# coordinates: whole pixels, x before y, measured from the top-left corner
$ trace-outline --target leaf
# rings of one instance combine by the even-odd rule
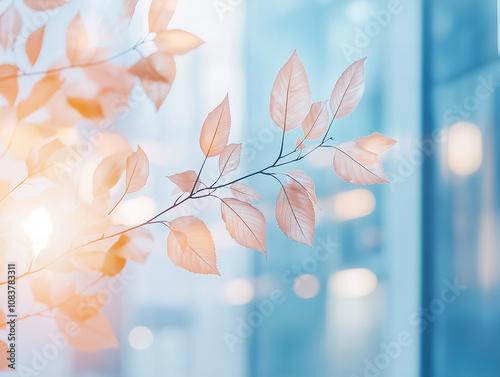
[[[82,98],[74,97],[68,97],[67,100],[68,104],[76,110],[83,116],[88,119],[104,118],[103,111],[101,105],[97,100],[93,99]]]
[[[131,260],[137,263],[145,263],[150,252],[150,251],[141,248],[134,244],[134,238],[126,235],[122,235],[119,240],[113,247],[117,248],[116,249],[116,255],[126,259]]]
[[[236,199],[227,198],[221,200],[221,214],[227,230],[233,239],[241,245],[253,249],[258,250],[266,254],[266,226],[265,219],[262,213],[250,204]]]
[[[51,97],[59,90],[63,83],[59,76],[55,74],[48,74],[34,85],[28,98],[19,103],[18,110],[18,116],[19,120],[24,119],[47,104]]]
[[[25,50],[31,65],[34,65],[38,59],[42,47],[45,30],[45,24],[43,26],[36,30],[27,38],[25,46]]]
[[[124,151],[113,154],[103,159],[96,169],[93,176],[93,196],[98,197],[102,195],[109,195],[109,190],[117,184],[125,169],[126,164],[125,160],[128,153]]]
[[[206,157],[212,157],[218,155],[223,152],[227,144],[229,136],[231,124],[231,119],[228,96],[227,95],[220,105],[209,114],[203,125],[200,137],[200,146]]]
[[[84,322],[74,322],[69,317],[62,315],[56,317],[57,324],[60,332],[64,337],[70,346],[78,350],[86,352],[92,352],[103,349],[112,348],[118,348],[119,344],[108,320],[102,313],[97,313],[95,317],[88,321]]]
[[[329,114],[326,105],[327,101],[320,101],[322,102],[317,102],[312,105],[309,113],[302,125],[302,129],[304,134],[304,140],[315,140],[323,136],[327,129],[329,122]]]
[[[17,98],[18,94],[18,84],[17,77],[19,69],[17,66],[9,64],[2,64],[0,67],[0,93],[6,98],[10,105],[14,104]],[[4,78],[9,77],[8,80]]]
[[[144,91],[155,105],[157,110],[159,110],[170,90],[176,75],[176,67],[175,62],[172,56],[160,52],[156,52],[147,57],[140,60],[133,66],[128,71],[140,79]]]
[[[166,29],[176,9],[177,5],[177,0],[153,0],[149,12],[149,16],[148,16],[150,32],[157,33],[162,30]]]
[[[186,31],[177,29],[171,30],[163,30],[159,31],[154,39],[154,41],[158,48],[160,52],[167,53],[173,55],[183,55],[200,46],[204,43],[201,39],[194,35]]]
[[[69,24],[67,29],[66,38],[66,53],[69,60],[72,65],[77,65],[81,64],[84,60],[88,58],[87,54],[89,49],[89,45],[88,36],[86,31],[85,26],[81,18],[80,14],[77,14]]]
[[[349,115],[356,107],[360,101],[363,95],[365,87],[364,70],[364,62],[367,58],[364,58],[353,63],[350,67],[346,69],[338,80],[335,86],[330,99],[330,106],[334,119],[342,119]]]
[[[93,319],[99,313],[106,303],[107,299],[105,293],[97,293],[95,294],[87,295],[83,296],[78,294],[73,296],[60,305],[59,308],[62,312],[75,321],[84,322]]]
[[[171,229],[167,239],[167,243],[168,255],[174,264],[191,272],[202,274],[213,274],[220,275],[217,269],[216,260],[215,248],[211,234],[204,222],[197,218],[190,216],[185,216],[173,220],[169,225]]]
[[[297,170],[292,170],[287,173],[287,183],[297,185],[306,191],[313,202],[318,206],[318,201],[315,192],[315,187],[313,182],[309,176],[304,172]]]
[[[146,155],[140,146],[138,146],[137,151],[128,157],[126,163],[126,194],[134,193],[138,191],[143,188],[147,181],[149,174],[149,161]]]
[[[66,0],[24,0],[24,3],[29,7],[34,10],[39,11],[44,11],[51,10],[66,4]]]
[[[220,155],[219,160],[219,170],[221,177],[237,169],[240,163],[241,152],[242,144],[229,144],[223,151]]]
[[[16,40],[18,35],[21,30],[22,24],[22,20],[20,15],[16,8],[15,8],[13,4],[8,7],[0,17],[0,43],[3,47],[4,50],[6,50],[12,46]]]
[[[311,103],[311,91],[306,71],[296,51],[295,50],[288,61],[279,72],[273,85],[271,96],[270,111],[272,120],[279,128],[285,132],[291,131],[299,126],[304,120],[308,114]]]
[[[357,138],[350,142],[344,143],[338,146],[334,154],[333,166],[338,175],[344,180],[350,183],[361,184],[389,183],[385,175],[382,163],[379,157],[382,153],[394,146],[397,142],[394,140],[378,133],[374,133],[367,137]]]
[[[296,148],[301,150],[306,148],[306,146],[307,145],[303,144],[303,139],[302,141],[300,137],[298,137],[296,141],[295,146]]]
[[[297,242],[310,246],[312,246],[315,230],[315,217],[313,205],[306,191],[294,184],[288,184],[283,186],[278,196],[276,207],[276,216],[280,229],[291,239]]]
[[[194,187],[196,181],[196,186],[194,190],[196,192],[202,182],[198,179],[197,181],[197,174],[194,170],[190,170],[170,176],[166,176],[170,180],[185,193],[190,193],[193,189],[193,185]]]
[[[127,20],[127,24],[129,24],[131,19],[132,18],[134,14],[139,0],[123,0],[122,4],[122,8],[121,19],[123,20]]]
[[[123,239],[120,237],[118,241],[114,244],[112,246],[106,253],[103,266],[101,268],[101,272],[105,275],[111,277],[115,276],[122,271],[126,264],[126,259],[119,255],[119,251],[123,244]]]
[[[242,201],[249,202],[260,200],[262,199],[256,190],[250,186],[239,182],[237,182],[230,185],[231,190],[233,195],[238,199]]]

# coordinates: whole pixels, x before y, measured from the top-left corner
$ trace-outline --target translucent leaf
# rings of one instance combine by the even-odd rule
[[[253,249],[258,250],[266,254],[266,241],[265,236],[266,226],[265,219],[262,213],[250,204],[236,199],[227,198],[221,200],[221,214],[227,230],[235,241],[241,245]]]
[[[276,216],[280,229],[291,239],[297,242],[310,246],[312,246],[315,230],[315,217],[313,205],[306,191],[294,184],[286,184],[280,191],[276,205]]]
[[[220,275],[217,269],[216,260],[215,248],[210,231],[200,219],[190,216],[185,216],[174,220],[169,223],[171,230],[168,235],[167,242],[168,255],[174,264],[191,272],[203,274],[213,274]]]
[[[160,52],[167,53],[173,55],[183,55],[200,46],[204,43],[201,39],[194,35],[190,33],[183,30],[174,29],[172,30],[163,30],[158,32],[156,37],[155,37],[154,41],[158,48]]]
[[[304,120],[309,113],[311,102],[311,91],[306,71],[296,51],[294,51],[291,57],[279,72],[272,88],[270,110],[272,120],[283,132],[288,132],[298,127]]]
[[[228,174],[238,168],[240,161],[242,144],[229,144],[223,151],[220,155],[219,160],[219,171],[222,176]]]
[[[344,118],[350,114],[356,107],[360,101],[363,95],[365,87],[364,70],[364,62],[367,58],[364,58],[355,62],[348,68],[343,73],[337,82],[332,93],[330,100],[330,106],[334,119],[339,119]]]
[[[166,29],[176,9],[177,5],[177,0],[153,0],[149,12],[149,24],[150,32],[157,33],[161,31]]]
[[[199,178],[197,182],[197,174],[194,170],[190,170],[167,177],[169,179],[178,187],[183,191],[181,192],[190,193],[193,189],[196,181],[196,186],[194,191],[197,191],[201,183]]]
[[[233,195],[238,199],[242,201],[249,202],[261,200],[261,198],[257,191],[252,187],[248,185],[238,182],[229,185]]]
[[[231,119],[228,96],[227,95],[219,106],[209,114],[202,128],[200,139],[200,146],[205,156],[210,157],[216,156],[223,152],[227,144],[229,136],[231,124]]]
[[[321,102],[317,102],[312,105],[309,113],[302,125],[302,129],[304,134],[304,140],[315,140],[322,137],[325,133],[327,129],[329,122],[329,113],[326,104],[329,101],[323,101]]]
[[[374,133],[367,137],[357,138],[350,142],[345,143],[338,146],[334,154],[333,166],[337,174],[344,180],[350,183],[361,184],[390,183],[386,177],[379,155],[396,145],[396,141],[378,133]]]
[[[38,59],[40,52],[42,47],[45,30],[45,24],[43,26],[36,30],[27,38],[25,46],[25,50],[31,65],[34,65]]]

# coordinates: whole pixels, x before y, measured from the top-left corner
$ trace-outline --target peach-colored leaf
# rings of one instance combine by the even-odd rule
[[[69,24],[67,29],[66,38],[66,50],[67,56],[69,60],[72,65],[77,65],[82,63],[82,59],[84,56],[86,57],[89,47],[88,36],[83,22],[80,14],[77,14]]]
[[[94,119],[103,118],[104,116],[101,104],[97,100],[93,99],[74,97],[68,97],[67,100],[68,104],[76,110],[83,116],[88,119]]]
[[[306,146],[307,145],[303,144],[303,141],[299,136],[296,141],[295,146],[296,148],[301,150],[306,148]]]
[[[62,312],[75,321],[84,322],[93,319],[105,305],[107,300],[105,293],[99,293],[84,296],[76,294],[61,304],[59,308]]]
[[[311,103],[311,91],[306,71],[296,51],[295,50],[288,61],[279,72],[273,85],[271,94],[270,113],[273,121],[283,132],[288,132],[298,127],[304,120],[308,114]]]
[[[25,118],[41,108],[46,104],[55,93],[59,90],[63,83],[59,76],[55,74],[49,74],[36,83],[33,87],[29,95],[26,99],[19,103],[18,110],[18,117],[20,120]]]
[[[145,153],[139,145],[137,151],[128,157],[126,163],[126,194],[134,193],[138,191],[143,188],[147,181],[149,174],[149,161]]]
[[[45,29],[45,24],[43,26],[36,30],[27,38],[25,46],[25,50],[31,65],[34,65],[38,59],[42,46]]]
[[[322,102],[317,102],[312,105],[309,113],[302,125],[302,129],[304,134],[304,140],[314,140],[319,138],[323,136],[327,129],[329,121],[329,113],[326,104],[329,101],[320,101]]]
[[[334,154],[333,166],[338,175],[345,181],[356,184],[364,184],[389,183],[385,175],[382,163],[379,157],[382,153],[396,145],[396,141],[378,133],[374,133],[367,137],[357,138],[350,142],[344,143],[338,146]]]
[[[242,144],[230,144],[222,152],[219,157],[219,171],[222,176],[228,174],[238,168],[240,161]]]
[[[199,179],[197,181],[197,174],[194,170],[190,170],[170,176],[166,177],[171,180],[174,184],[182,190],[182,192],[189,193],[193,190],[196,181],[196,186],[194,191],[197,191],[201,183]]]
[[[230,188],[232,193],[235,197],[236,198],[242,201],[249,202],[260,200],[262,199],[256,190],[250,186],[239,182],[236,182],[232,184],[231,183]]]
[[[0,93],[6,98],[10,105],[13,105],[17,98],[18,92],[18,86],[17,75],[19,70],[17,66],[9,64],[2,64],[0,67]]]
[[[293,184],[288,184],[283,186],[279,193],[276,205],[276,216],[279,227],[289,238],[297,242],[310,246],[312,246],[315,230],[315,215],[313,205],[307,192],[297,185]]]
[[[105,275],[111,277],[115,276],[121,272],[126,265],[127,259],[119,255],[119,251],[123,245],[123,239],[121,236],[118,241],[114,244],[112,246],[106,253],[105,259],[103,264],[101,268],[101,272]]]
[[[9,352],[9,347],[5,342],[0,340],[0,354],[4,356],[0,358],[0,371],[5,372],[12,372],[16,371],[12,369],[8,367],[8,366],[10,362],[6,356]]]
[[[175,219],[169,223],[171,230],[168,236],[167,243],[168,255],[174,264],[191,272],[203,274],[213,274],[220,275],[217,269],[216,260],[215,248],[211,234],[204,222],[197,218],[190,216],[186,216]]]
[[[153,0],[150,8],[148,17],[149,21],[149,26],[150,32],[157,33],[161,31],[166,29],[176,9],[177,5],[177,0]]]
[[[78,350],[86,352],[92,352],[103,349],[112,348],[118,348],[119,344],[112,328],[107,318],[101,313],[97,313],[94,318],[84,322],[76,322],[65,315],[60,315],[56,316],[56,320],[60,334],[63,335],[70,346]]]
[[[318,206],[318,201],[316,196],[314,183],[311,179],[305,172],[297,170],[292,170],[287,173],[287,183],[291,184],[295,184],[299,186],[307,192],[313,202]]]
[[[122,5],[122,11],[121,16],[122,20],[126,20],[128,25],[135,12],[137,4],[139,0],[123,0]]]
[[[39,11],[47,11],[53,9],[54,9],[63,5],[67,3],[66,2],[65,0],[24,0],[24,3],[29,7],[34,10]]]
[[[12,46],[16,40],[18,36],[22,26],[22,20],[20,15],[16,8],[12,5],[8,7],[0,17],[0,43],[5,50]]]
[[[141,84],[145,93],[155,105],[157,110],[159,110],[170,90],[176,75],[176,67],[175,62],[172,56],[160,52],[156,52],[147,57],[140,60],[133,66],[128,71],[141,79]]]
[[[96,169],[93,176],[93,194],[95,198],[102,195],[109,195],[109,190],[117,184],[125,169],[127,154],[125,150],[114,154],[103,159]]]
[[[200,137],[200,145],[203,152],[207,157],[212,157],[218,155],[223,152],[226,147],[229,136],[231,123],[231,119],[228,96],[226,96],[222,103],[213,110],[208,116],[203,125]]]
[[[145,263],[150,252],[151,251],[140,247],[134,243],[134,238],[129,232],[130,236],[126,235],[122,235],[115,245],[112,247],[116,249],[116,255],[129,260],[133,261],[137,263]],[[148,234],[150,237],[151,235],[149,232]]]
[[[356,107],[360,101],[363,95],[365,87],[364,68],[364,62],[367,58],[364,58],[353,63],[350,67],[346,69],[338,80],[333,90],[330,100],[330,106],[334,119],[342,119],[349,115]]]
[[[262,213],[250,204],[236,199],[227,198],[221,200],[221,214],[227,230],[233,239],[241,245],[253,249],[258,250],[266,254],[266,226],[265,219]]]
[[[177,29],[171,30],[165,30],[159,31],[154,39],[154,41],[160,51],[166,53],[174,55],[183,55],[200,46],[204,43],[201,39],[194,35],[186,31]]]

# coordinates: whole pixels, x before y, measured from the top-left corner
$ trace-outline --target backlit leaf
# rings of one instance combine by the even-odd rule
[[[40,52],[42,47],[45,30],[45,24],[43,26],[36,30],[27,38],[25,46],[25,50],[31,65],[34,65],[38,59]]]
[[[230,144],[222,152],[219,157],[219,171],[222,176],[228,174],[238,168],[240,161],[242,144]]]
[[[33,87],[29,95],[26,99],[19,103],[18,110],[18,117],[20,120],[25,118],[46,105],[50,99],[62,86],[63,82],[57,74],[49,74],[36,83]]]
[[[18,84],[17,75],[19,70],[17,66],[9,64],[2,64],[0,67],[0,93],[6,98],[10,105],[13,105],[17,98],[18,94]]]
[[[0,16],[0,43],[5,51],[6,50],[11,47],[12,47],[18,36],[22,26],[22,20],[20,14],[12,3]]]
[[[382,163],[379,157],[382,153],[396,145],[396,141],[378,133],[374,133],[367,137],[357,138],[350,142],[344,143],[338,146],[334,154],[333,166],[338,175],[344,180],[351,183],[360,184],[389,183],[385,175]]]
[[[291,57],[279,72],[274,83],[271,94],[270,113],[273,121],[283,132],[288,132],[298,127],[304,120],[309,113],[311,102],[311,92],[306,71],[296,51],[295,50]]]
[[[260,200],[261,200],[261,198],[257,191],[255,189],[248,185],[244,184],[240,182],[236,182],[232,184],[231,183],[230,188],[232,193],[235,197],[236,198],[242,201],[249,202]]]
[[[250,204],[236,199],[227,198],[221,200],[221,214],[227,230],[235,241],[241,245],[253,249],[258,250],[266,254],[266,243],[265,236],[266,226],[265,219],[262,213]]]
[[[161,31],[166,29],[176,9],[177,5],[177,0],[153,0],[149,12],[149,26],[150,32],[157,33]]]
[[[204,43],[201,39],[194,35],[190,33],[183,30],[174,29],[172,30],[163,30],[157,33],[157,35],[154,40],[160,52],[167,53],[173,55],[183,55],[200,46]]]
[[[231,124],[231,119],[228,96],[227,95],[219,106],[209,114],[202,128],[200,139],[200,145],[203,152],[207,157],[212,157],[218,155],[223,152],[227,144],[229,136]]]
[[[294,184],[286,184],[280,191],[276,205],[276,216],[280,229],[291,239],[297,242],[310,246],[312,246],[315,230],[315,219],[314,208],[307,192],[300,187]]]
[[[149,174],[149,161],[146,155],[140,146],[138,146],[137,151],[128,157],[126,163],[126,194],[134,193],[138,191],[143,188],[147,181]]]
[[[334,119],[341,119],[347,117],[356,107],[360,101],[363,95],[365,87],[364,70],[364,62],[367,58],[364,58],[353,63],[350,67],[346,69],[338,80],[335,86],[330,99],[330,106]]]
[[[329,101],[323,101],[321,102],[317,102],[312,105],[309,113],[302,125],[302,129],[304,134],[304,139],[309,140],[314,140],[319,138],[323,136],[327,129],[329,122],[329,113],[326,104]]]
[[[197,181],[197,174],[194,170],[190,170],[167,177],[169,179],[178,187],[183,191],[181,192],[190,193],[193,189],[196,181],[196,186],[194,190],[196,192],[202,182],[198,179]]]
[[[211,234],[204,222],[197,218],[190,216],[186,216],[175,219],[169,223],[171,230],[168,235],[167,242],[168,255],[174,264],[191,272],[203,274],[213,274],[220,275],[217,269],[216,260],[215,248]]]

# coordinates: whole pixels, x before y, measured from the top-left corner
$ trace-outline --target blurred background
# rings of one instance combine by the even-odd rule
[[[197,170],[202,161],[201,153],[193,150],[206,115],[229,93],[234,122],[230,142],[244,142],[242,171],[252,171],[273,162],[282,136],[269,117],[269,96],[275,76],[296,48],[309,74],[314,101],[327,100],[339,75],[354,61],[366,56],[366,94],[352,116],[334,123],[333,134],[338,144],[377,131],[401,142],[382,159],[391,184],[363,187],[345,184],[333,171],[331,150],[319,150],[293,168],[306,170],[315,182],[321,209],[317,211],[317,234],[312,249],[292,242],[281,233],[274,220],[274,205],[279,189],[275,182],[259,178],[252,182],[265,199],[257,205],[268,218],[268,256],[238,246],[226,233],[218,214],[218,203],[209,200],[179,211],[203,217],[212,229],[218,251],[219,277],[196,276],[172,265],[166,254],[166,235],[163,229],[155,229],[155,249],[145,266],[128,266],[125,291],[116,295],[107,310],[122,345],[121,349],[85,354],[66,349],[40,375],[92,377],[203,377],[207,376],[236,377],[495,377],[500,376],[500,289],[498,245],[500,202],[498,161],[500,84],[496,1],[450,0],[181,0],[170,27],[190,31],[206,41],[202,47],[177,59],[178,73],[173,88],[158,114],[149,102],[135,104],[134,110],[119,123],[119,131],[144,148],[153,165],[146,191],[132,200],[144,217],[171,203],[173,186],[163,177],[190,169]],[[139,15],[128,43],[134,44],[145,27]],[[104,2],[87,1],[88,13],[98,13]],[[139,14],[146,15],[148,1],[139,1]]]

